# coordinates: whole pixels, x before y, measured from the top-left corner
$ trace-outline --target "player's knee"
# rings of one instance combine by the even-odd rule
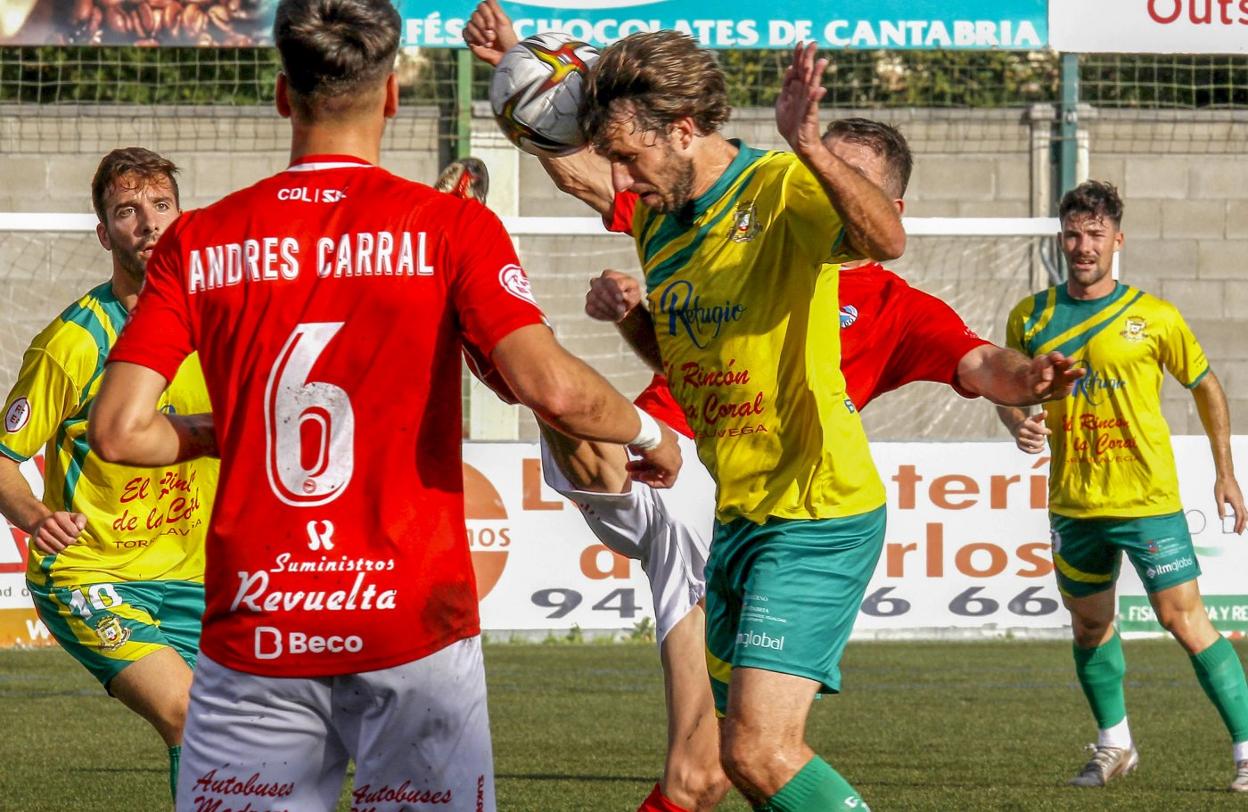
[[[715,763],[700,765],[680,765],[668,772],[665,782],[667,789],[667,795],[685,807],[694,810],[710,809],[715,807],[725,796],[733,785],[719,763]]]
[[[1207,644],[1206,638],[1215,633],[1202,606],[1181,609],[1163,609],[1157,612],[1158,623],[1182,645],[1190,651],[1197,651]]]
[[[1111,621],[1107,621],[1102,619],[1072,614],[1072,629],[1075,642],[1080,648],[1089,649],[1097,647],[1104,643],[1109,634]]]
[[[720,759],[723,770],[732,783],[748,793],[758,793],[760,788],[767,785],[769,762],[774,760],[774,742],[765,742],[762,738],[743,726],[726,721],[721,745]]]

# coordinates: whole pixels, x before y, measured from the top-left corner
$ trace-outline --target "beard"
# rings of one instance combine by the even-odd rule
[[[692,192],[694,181],[693,159],[689,158],[681,159],[669,145],[664,174],[668,182],[666,189],[658,190],[661,200],[657,210],[666,214],[676,213],[688,206],[692,199]]]
[[[121,249],[114,247],[114,253],[121,268],[132,281],[140,284],[144,281],[145,275],[146,262],[138,252],[148,246],[143,246],[138,249]]]

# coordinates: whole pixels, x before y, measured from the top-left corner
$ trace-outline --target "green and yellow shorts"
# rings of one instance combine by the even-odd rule
[[[162,648],[173,648],[193,670],[196,661],[204,609],[204,586],[200,583],[177,581],[123,582],[76,585],[71,587],[40,586],[27,581],[38,614],[54,638],[107,688],[110,681],[128,665]]]
[[[1149,594],[1196,579],[1201,573],[1184,513],[1180,511],[1169,515],[1128,519],[1108,518],[1074,518],[1050,514],[1052,551],[1059,589],[1065,595],[1080,599],[1114,587],[1120,570],[1121,553],[1125,551]]]
[[[761,525],[741,518],[728,524],[716,523],[706,574],[706,632],[707,660],[717,712],[726,713],[732,667],[749,667],[804,677],[819,682],[821,694],[838,692],[842,681],[838,665],[883,546],[886,512],[884,507],[858,516],[821,520],[787,520],[773,518]]]

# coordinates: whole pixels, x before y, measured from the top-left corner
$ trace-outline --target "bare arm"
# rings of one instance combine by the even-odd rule
[[[793,62],[786,72],[781,92],[776,103],[777,128],[800,159],[818,179],[842,222],[851,246],[864,256],[881,261],[898,258],[904,252],[906,237],[897,208],[881,189],[830,151],[822,142],[818,110],[819,100],[827,93],[821,82],[827,59],[815,59],[815,43],[804,46],[800,44],[795,48]]]
[[[1248,522],[1248,515],[1241,490],[1235,477],[1230,445],[1231,430],[1228,403],[1220,381],[1210,371],[1192,390],[1202,424],[1209,440],[1215,466],[1215,500],[1221,517],[1228,515],[1227,507],[1235,518],[1235,533],[1242,534]]]
[[[147,467],[167,465],[203,456],[218,455],[211,414],[171,415],[161,413],[157,408],[161,395],[167,387],[165,377],[147,367],[125,362],[107,364],[99,391],[92,405],[88,426],[88,441],[93,450],[105,461]]]
[[[603,217],[610,216],[614,205],[615,194],[612,180],[610,163],[600,155],[587,147],[567,156],[539,156],[539,161],[559,190],[585,203]]]
[[[623,446],[575,439],[560,433],[539,420],[538,426],[548,447],[560,470],[576,490],[598,493],[626,493],[631,485],[626,466],[628,459]]]
[[[594,370],[560,346],[548,328],[542,325],[528,325],[509,334],[494,348],[491,359],[521,403],[533,409],[538,418],[559,432],[580,439],[622,445],[630,444],[641,434],[643,424],[638,410]],[[658,424],[661,442],[656,448],[638,451],[642,459],[628,463],[627,468],[635,478],[653,486],[670,487],[680,466],[680,453],[675,434],[666,426]]]
[[[86,523],[84,514],[62,511],[53,511],[36,498],[27,480],[20,470],[19,463],[6,457],[0,457],[0,511],[10,523],[29,534],[35,547],[43,554],[58,553],[77,540]]]
[[[966,353],[959,362],[957,370],[957,382],[965,390],[982,396],[1001,406],[1027,406],[1068,396],[1076,383],[1085,373],[1080,369],[1072,369],[1070,361],[1056,351],[1033,359],[1013,350],[985,343]]]

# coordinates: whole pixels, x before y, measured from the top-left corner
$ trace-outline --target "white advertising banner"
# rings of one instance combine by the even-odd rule
[[[1050,0],[1049,11],[1050,44],[1055,50],[1072,52],[1169,53],[1200,53],[1229,54],[1248,53],[1248,0],[1079,0]]]
[[[1047,456],[1026,456],[1004,441],[983,443],[877,443],[872,450],[888,491],[888,527],[885,546],[855,629],[858,637],[961,634],[1048,633],[1068,625],[1053,579],[1047,520]],[[464,447],[467,526],[479,586],[483,628],[489,630],[631,630],[653,614],[647,585],[638,564],[611,553],[588,532],[577,510],[544,485],[536,443],[469,443]],[[1229,523],[1217,516],[1213,501],[1213,471],[1207,440],[1199,437],[1174,437],[1183,501],[1204,573],[1199,581],[1218,627],[1227,632],[1248,632],[1248,541],[1234,536]],[[47,633],[35,616],[24,584],[25,534],[9,529],[0,540],[0,645],[48,643]],[[1157,631],[1135,571],[1124,562],[1119,588],[1123,630],[1132,632]],[[1248,460],[1248,436],[1234,439],[1235,457]],[[37,488],[39,473],[34,460],[24,468]]]

